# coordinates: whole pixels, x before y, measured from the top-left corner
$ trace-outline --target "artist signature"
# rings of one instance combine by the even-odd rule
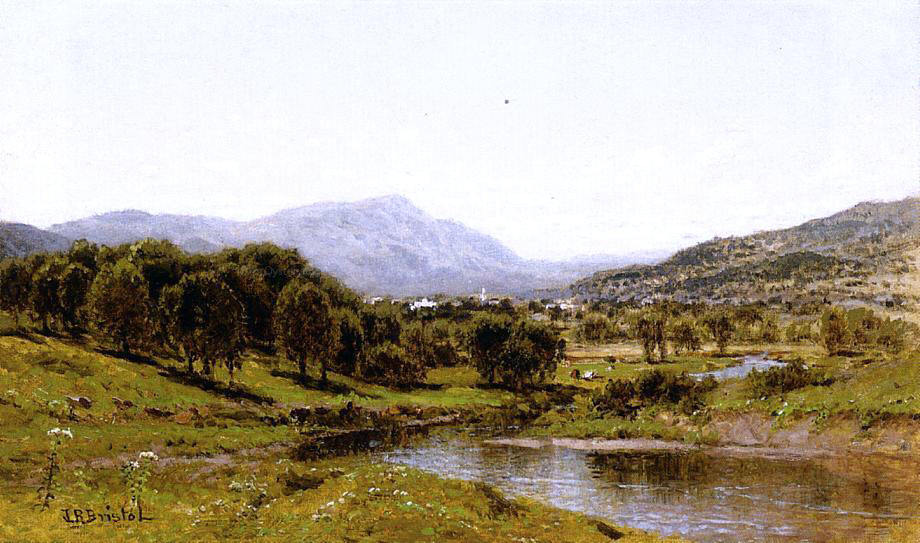
[[[73,508],[61,509],[62,515],[62,519],[73,527],[95,524],[100,525],[104,524],[111,525],[119,523],[144,522],[154,520],[153,518],[144,516],[143,508],[139,505],[135,508],[129,508],[123,507],[114,509],[109,505],[105,505],[104,509],[80,508]]]

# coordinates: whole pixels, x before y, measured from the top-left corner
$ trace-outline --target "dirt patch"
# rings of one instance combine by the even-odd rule
[[[829,418],[818,426],[814,415],[791,421],[782,421],[761,413],[723,413],[715,416],[711,422],[704,427],[702,431],[718,435],[720,445],[804,449],[811,449],[819,451],[846,451],[920,454],[920,421],[910,417],[895,417],[877,423],[868,429],[863,429],[859,421],[854,417],[840,415]]]

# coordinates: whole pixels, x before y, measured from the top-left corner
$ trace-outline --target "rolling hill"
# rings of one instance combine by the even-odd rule
[[[0,259],[8,257],[22,257],[37,252],[53,251],[66,249],[70,244],[71,240],[66,237],[25,224],[4,222],[0,222]]]
[[[570,289],[580,298],[631,301],[670,299],[686,302],[742,303],[755,302],[783,303],[792,306],[810,303],[866,304],[910,309],[916,306],[920,293],[920,198],[914,197],[894,202],[865,202],[829,217],[813,220],[788,229],[760,232],[746,236],[714,239],[680,251],[659,264],[630,266],[597,272],[573,284]]]

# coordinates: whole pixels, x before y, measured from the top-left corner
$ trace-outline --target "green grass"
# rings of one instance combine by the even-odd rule
[[[433,370],[430,387],[398,391],[331,373],[328,390],[305,387],[290,377],[273,375],[272,370],[292,370],[284,359],[249,352],[237,377],[244,391],[274,400],[271,405],[241,404],[236,400],[183,381],[180,362],[160,358],[147,362],[134,362],[99,352],[98,346],[33,334],[22,337],[13,334],[0,337],[0,473],[13,474],[33,469],[42,462],[47,445],[44,433],[52,427],[69,427],[74,431],[79,459],[103,457],[142,447],[174,454],[213,454],[290,441],[299,436],[293,427],[267,425],[260,420],[262,416],[279,417],[297,405],[341,407],[350,401],[363,408],[381,410],[391,407],[437,408],[442,411],[462,411],[492,408],[516,402],[516,395],[499,389],[478,388],[475,371],[462,367]],[[94,402],[90,409],[76,408],[71,418],[66,400],[67,396],[86,396]],[[167,410],[172,416],[161,418],[145,413],[144,408]],[[119,411],[112,398],[133,402],[133,408]]]
[[[164,458],[156,463],[141,498],[145,516],[154,519],[139,525],[135,523],[85,525],[75,531],[64,521],[61,509],[92,508],[96,511],[130,509],[129,494],[116,466],[65,468],[60,474],[57,496],[49,510],[36,509],[34,493],[25,487],[7,487],[0,502],[0,537],[3,541],[42,542],[99,538],[108,541],[174,542],[245,541],[249,540],[331,542],[354,541],[396,542],[475,541],[519,541],[603,543],[610,540],[597,528],[597,521],[583,515],[551,508],[526,499],[508,499],[487,485],[442,479],[426,473],[396,465],[369,463],[366,457],[358,456],[303,463],[290,461],[282,455],[245,456],[218,462],[201,459],[180,463]],[[621,532],[620,542],[633,543],[663,541],[656,536],[607,524],[605,529]],[[67,443],[61,450],[62,461],[69,462],[77,446]]]

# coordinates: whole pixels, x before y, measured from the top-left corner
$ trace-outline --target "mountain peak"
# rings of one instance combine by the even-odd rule
[[[422,213],[421,209],[416,206],[410,199],[398,194],[391,194],[373,198],[370,198],[356,202],[356,205],[361,205],[385,208],[385,209],[407,211]]]

